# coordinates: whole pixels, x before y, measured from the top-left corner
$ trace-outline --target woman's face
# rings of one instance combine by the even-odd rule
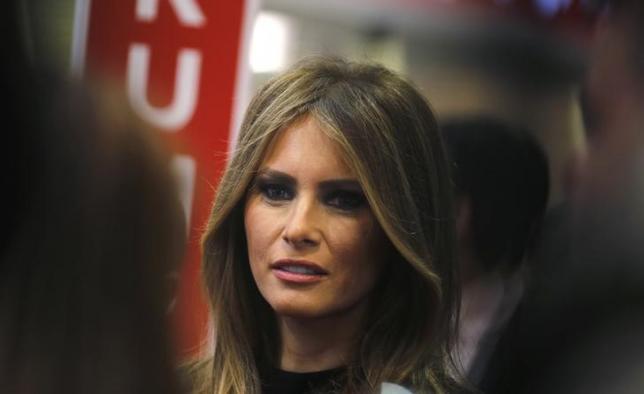
[[[254,279],[262,295],[279,316],[302,318],[324,317],[362,309],[369,296],[378,278],[389,247],[389,243],[371,211],[353,171],[346,165],[339,147],[320,130],[313,118],[308,117],[284,130],[277,138],[262,164],[246,199],[244,218],[250,264]]]

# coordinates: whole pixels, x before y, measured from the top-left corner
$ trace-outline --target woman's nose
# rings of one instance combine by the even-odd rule
[[[282,234],[282,239],[293,247],[297,248],[314,247],[318,245],[322,239],[320,218],[316,211],[317,211],[316,203],[314,198],[305,196],[299,196],[294,201]]]

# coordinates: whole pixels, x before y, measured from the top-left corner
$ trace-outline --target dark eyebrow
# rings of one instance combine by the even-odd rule
[[[268,168],[262,168],[257,173],[256,178],[262,179],[263,178],[278,182],[292,184],[298,183],[294,177],[286,173]],[[325,190],[338,188],[343,189],[355,189],[355,191],[362,191],[361,186],[357,180],[353,179],[332,179],[320,182],[320,188]]]
[[[291,184],[295,184],[296,182],[295,178],[290,175],[286,173],[268,168],[264,168],[257,172],[256,178],[267,178],[273,181]]]
[[[362,188],[360,184],[357,180],[353,179],[337,179],[324,181],[320,183],[320,188],[328,190],[329,189],[353,189],[351,190],[362,192]]]

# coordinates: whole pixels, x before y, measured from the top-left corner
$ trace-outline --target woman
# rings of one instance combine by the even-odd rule
[[[454,283],[454,260],[450,184],[444,150],[433,114],[424,99],[411,85],[381,66],[351,63],[335,59],[317,58],[303,61],[265,85],[252,100],[242,125],[237,147],[221,181],[203,242],[204,278],[208,291],[214,327],[214,353],[196,369],[197,393],[324,392],[364,393],[378,391],[383,382],[400,384],[416,392],[448,393],[453,385],[449,364],[450,344],[454,329],[457,298]]]

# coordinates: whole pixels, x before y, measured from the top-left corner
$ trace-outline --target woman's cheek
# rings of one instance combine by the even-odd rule
[[[248,201],[246,207],[244,220],[246,237],[248,245],[249,257],[263,258],[276,243],[280,240],[283,227],[284,218],[287,213],[286,207],[278,207],[270,206],[263,200],[261,196],[256,196]]]

